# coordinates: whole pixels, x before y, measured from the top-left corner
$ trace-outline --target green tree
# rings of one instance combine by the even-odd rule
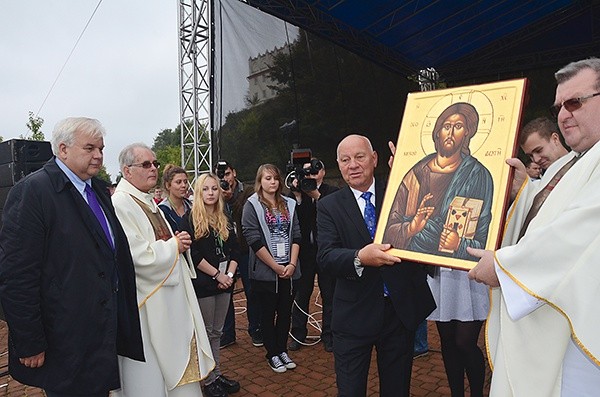
[[[29,119],[26,125],[31,132],[31,137],[28,139],[39,141],[44,141],[45,139],[44,133],[40,130],[44,122],[44,119],[40,117],[35,115],[32,111],[29,111]]]
[[[103,180],[109,184],[112,184],[111,176],[107,171],[105,165],[102,165],[98,174],[97,173],[97,177],[102,180]]]

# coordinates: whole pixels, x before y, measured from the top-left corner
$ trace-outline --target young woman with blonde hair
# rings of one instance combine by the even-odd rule
[[[198,270],[196,279],[192,280],[206,327],[216,365],[215,369],[209,374],[204,383],[204,396],[224,396],[239,391],[240,387],[238,382],[227,378],[221,373],[219,351],[222,332],[233,288],[235,275],[240,254],[238,242],[232,225],[224,210],[224,202],[219,185],[219,180],[214,174],[203,174],[198,178],[194,188],[194,200],[191,210],[186,213],[179,225],[179,230],[188,232],[193,239],[190,249],[193,262]]]

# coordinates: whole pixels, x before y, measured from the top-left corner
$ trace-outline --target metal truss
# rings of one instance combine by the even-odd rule
[[[212,168],[212,148],[211,142],[212,120],[212,95],[210,89],[212,85],[212,56],[211,52],[213,36],[211,27],[212,15],[212,0],[180,0],[178,17],[179,31],[180,116],[181,134],[181,165],[189,174],[193,175],[193,183],[200,173],[209,172]]]

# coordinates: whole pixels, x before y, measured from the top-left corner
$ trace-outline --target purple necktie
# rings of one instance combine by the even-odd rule
[[[86,183],[85,187],[85,191],[88,203],[93,212],[100,224],[102,228],[111,247],[114,249],[114,245],[111,237],[107,222],[96,195],[94,191],[91,186]]]

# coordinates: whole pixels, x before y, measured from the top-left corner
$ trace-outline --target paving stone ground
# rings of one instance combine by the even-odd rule
[[[293,397],[297,396],[318,397],[336,396],[335,378],[333,360],[333,354],[325,351],[321,342],[311,346],[303,347],[298,351],[288,353],[299,366],[294,370],[289,370],[282,374],[273,373],[266,362],[264,348],[254,347],[246,331],[247,320],[245,312],[245,298],[243,292],[238,289],[234,297],[236,304],[236,326],[237,340],[235,344],[221,350],[221,363],[224,374],[239,381],[242,387],[240,391],[232,396],[238,397],[249,396],[272,397],[286,396]],[[440,350],[439,336],[434,323],[429,321],[428,326],[430,352],[427,356],[414,360],[411,385],[411,396],[420,397],[435,397],[450,396]],[[0,396],[18,396],[41,397],[45,394],[39,389],[21,385],[6,374],[0,377]],[[6,323],[0,321],[0,373],[6,371],[6,360],[7,330]],[[376,362],[373,354],[369,378],[368,396],[378,396],[378,382]],[[316,320],[320,320],[318,288],[315,288],[310,310]],[[489,390],[490,373],[487,367],[485,395]],[[317,329],[309,329],[309,335],[318,335]],[[480,338],[480,345],[484,350],[483,332]]]

